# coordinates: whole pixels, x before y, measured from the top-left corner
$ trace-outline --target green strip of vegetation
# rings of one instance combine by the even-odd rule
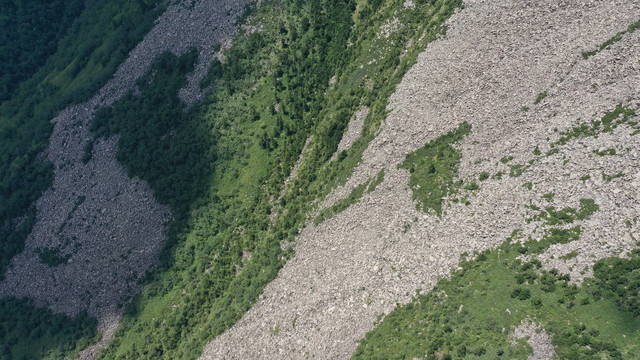
[[[27,298],[18,299],[11,297],[0,299],[0,353],[0,359],[47,359],[54,360],[72,358],[77,352],[98,341],[100,336],[96,330],[97,322],[94,318],[90,318],[86,313],[82,313],[73,318],[60,314],[55,314],[50,310],[37,307]]]
[[[631,33],[640,28],[640,19],[638,21],[629,25],[627,29],[617,33],[617,34],[603,43],[595,50],[587,52],[583,52],[582,55],[585,60],[603,50],[615,43],[621,40],[624,34]]]
[[[454,146],[471,132],[471,125],[464,121],[458,128],[431,141],[421,148],[407,155],[405,161],[398,166],[409,171],[410,175],[409,185],[413,192],[414,199],[418,201],[417,208],[423,212],[434,211],[438,216],[442,215],[443,200],[448,196],[456,193],[462,185],[461,180],[455,181],[458,173],[458,168],[461,158],[461,152]]]
[[[578,252],[574,251],[572,251],[562,256],[560,256],[560,259],[565,260],[565,261],[568,260],[572,259],[578,256]]]
[[[548,96],[548,95],[547,91],[543,91],[545,92],[539,93],[534,102],[535,105],[539,104],[542,100]]]
[[[609,149],[599,150],[595,149],[594,148],[593,153],[599,156],[612,156],[616,155],[616,150],[613,148]]]
[[[598,261],[594,267],[595,278],[588,279],[580,286],[570,283],[568,275],[560,275],[555,269],[545,271],[538,260],[523,262],[517,258],[532,243],[528,241],[523,245],[516,241],[517,234],[497,248],[478,254],[475,260],[461,262],[462,269],[453,272],[450,279],[441,279],[429,293],[416,296],[412,302],[399,307],[388,315],[362,341],[353,355],[354,359],[400,359],[415,358],[438,359],[528,359],[532,350],[524,340],[512,341],[512,329],[528,318],[543,327],[551,337],[558,359],[635,359],[640,351],[640,298],[636,295],[640,283],[640,250],[635,250],[629,259],[610,258]],[[556,240],[546,243],[534,252],[540,253]],[[576,237],[565,234],[562,241],[573,241]]]
[[[71,254],[62,255],[59,248],[42,248],[40,249],[36,249],[36,253],[37,253],[42,263],[46,264],[51,267],[56,267],[67,263],[71,256]]]
[[[39,30],[46,31],[58,21],[66,23],[58,29],[66,34],[56,43],[44,43],[45,35],[34,34],[24,28],[24,24],[8,19],[9,23],[22,27],[2,29],[9,35],[17,31],[27,38],[38,37],[36,44],[20,42],[17,46],[32,55],[40,53],[39,63],[43,63],[30,78],[17,84],[9,99],[0,103],[0,197],[0,278],[2,278],[11,258],[23,249],[24,240],[30,231],[35,217],[35,210],[32,204],[53,181],[53,167],[42,155],[47,146],[52,129],[51,119],[68,105],[85,101],[111,77],[117,67],[151,27],[155,19],[164,10],[157,6],[159,0],[116,0],[112,1],[83,1],[84,8],[71,24],[67,24],[74,16],[54,13],[64,18],[48,23],[49,15],[40,14],[40,10],[60,9],[58,2],[48,2],[34,15],[46,30],[36,26]],[[26,77],[36,64],[30,64],[19,76]],[[77,1],[72,1],[64,7],[73,12]],[[33,1],[19,2],[18,6],[32,6]],[[54,54],[42,61],[52,49],[56,50]],[[4,5],[0,18],[4,19]]]
[[[377,176],[368,180],[364,183],[359,185],[345,198],[338,201],[333,205],[321,211],[318,216],[314,219],[314,225],[316,226],[325,221],[340,213],[353,204],[359,201],[366,191],[368,193],[372,192],[384,179],[384,169],[382,169]]]
[[[611,175],[602,172],[602,179],[606,181],[607,182],[609,182],[617,178],[620,178],[624,176],[625,175],[623,172],[619,172],[615,174]]]
[[[538,221],[542,220],[546,225],[553,226],[572,223],[576,220],[582,220],[588,218],[595,212],[599,210],[599,205],[592,199],[584,199],[580,199],[580,208],[578,209],[566,207],[558,211],[554,206],[550,206],[543,210],[533,217],[527,220],[527,222],[534,221]],[[536,206],[532,209],[539,210]]]
[[[636,114],[635,110],[626,105],[618,104],[615,109],[607,113],[599,120],[594,120],[589,123],[583,123],[574,127],[569,130],[560,133],[561,137],[557,141],[550,144],[553,151],[556,146],[566,145],[565,144],[574,139],[589,137],[596,137],[601,133],[611,132],[620,125],[627,123],[634,128],[638,127],[638,123],[629,121],[629,119],[633,118]],[[550,156],[549,152],[546,156]]]

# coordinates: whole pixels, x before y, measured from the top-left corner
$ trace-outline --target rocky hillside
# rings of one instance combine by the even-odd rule
[[[35,167],[8,166],[4,183],[23,174],[42,174],[36,185],[24,188],[36,200],[2,211],[1,240],[10,260],[0,284],[0,298],[14,311],[0,314],[0,358],[169,358],[174,359],[389,358],[468,359],[635,358],[640,351],[639,259],[640,167],[640,4],[633,1],[429,1],[228,1],[198,0],[160,3],[146,9],[156,20],[97,91],[58,112]],[[12,106],[36,80],[53,78],[43,64],[41,74],[23,83],[0,108],[3,121],[25,127],[41,120],[14,111]],[[72,85],[91,78],[80,70]]]
[[[628,256],[637,246],[639,151],[636,126],[640,77],[639,32],[624,32],[638,20],[638,3],[550,2],[544,4],[504,1],[467,1],[463,9],[449,19],[446,36],[430,44],[398,86],[389,103],[389,115],[346,184],[333,191],[322,205],[328,207],[349,195],[353,189],[384,169],[384,182],[338,215],[316,226],[309,224],[296,240],[296,254],[265,289],[259,302],[229,331],[208,345],[202,358],[263,358],[275,353],[284,358],[313,357],[348,358],[366,332],[373,329],[380,314],[389,314],[398,305],[411,301],[417,290],[427,291],[458,266],[461,256],[491,248],[505,241],[515,229],[522,229],[522,238],[542,239],[549,227],[537,213],[545,208],[577,207],[581,199],[593,199],[600,209],[590,218],[574,222],[582,228],[579,239],[555,245],[537,256],[544,269],[557,269],[579,283],[591,274],[595,261],[612,256]],[[408,155],[464,123],[471,125],[470,133],[453,146],[460,152],[455,176],[467,185],[445,197],[440,215],[416,205],[420,187],[428,185],[401,166]],[[563,255],[573,252],[577,255],[564,259]]]

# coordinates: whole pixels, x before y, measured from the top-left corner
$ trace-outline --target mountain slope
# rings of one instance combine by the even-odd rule
[[[542,194],[555,193],[550,206],[576,208],[580,198],[592,198],[601,210],[582,222],[580,239],[551,247],[556,255],[578,250],[580,261],[571,267],[572,279],[599,259],[633,249],[636,226],[628,228],[624,221],[634,223],[639,204],[632,181],[637,171],[637,138],[631,134],[638,115],[629,112],[628,124],[595,138],[576,139],[552,145],[579,123],[599,120],[622,104],[630,109],[638,108],[637,32],[628,33],[612,45],[586,59],[582,56],[637,21],[638,7],[634,4],[551,2],[537,6],[525,3],[469,1],[448,23],[446,38],[430,44],[391,97],[390,112],[380,134],[372,141],[347,185],[328,197],[327,205],[347,196],[351,191],[384,168],[385,179],[372,193],[363,195],[360,201],[317,227],[308,225],[297,240],[296,253],[264,291],[260,301],[227,333],[208,345],[203,358],[240,358],[270,356],[340,358],[350,356],[364,332],[372,329],[378,315],[389,313],[399,303],[409,302],[418,289],[426,291],[456,266],[461,255],[501,244],[515,229],[524,229],[524,237],[540,238],[549,226],[528,220],[534,215],[528,205],[546,206]],[[459,146],[462,155],[457,176],[462,182],[457,193],[445,198],[442,216],[417,210],[412,195],[409,171],[397,168],[406,155],[466,121],[472,129]],[[541,253],[542,265],[568,271],[562,260]],[[604,159],[592,152],[613,147],[618,155]],[[403,342],[386,355],[400,356]],[[406,353],[408,357],[429,355],[428,349],[420,348],[427,353]],[[621,173],[621,177],[608,181],[604,175]],[[493,179],[477,180],[484,171]],[[390,344],[400,340],[396,337],[386,337]],[[372,352],[368,357],[387,356],[382,353]],[[579,180],[590,173],[591,180]]]
[[[550,358],[634,358],[640,334],[637,315],[638,180],[639,5],[632,2],[571,1],[541,2],[430,0],[169,1],[154,9],[156,3],[125,0],[117,3],[88,1],[68,32],[84,29],[78,37],[62,36],[58,51],[1,105],[0,136],[3,151],[0,190],[0,266],[7,271],[0,284],[0,356],[36,358],[74,357],[85,359],[168,358],[172,359],[265,358]]]

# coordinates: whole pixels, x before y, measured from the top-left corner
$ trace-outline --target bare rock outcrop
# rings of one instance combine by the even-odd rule
[[[533,350],[533,354],[527,360],[547,360],[552,359],[555,354],[554,346],[552,345],[550,336],[546,332],[546,331],[533,322],[527,319],[527,321],[523,321],[520,325],[513,330],[513,337],[517,339],[526,339]]]

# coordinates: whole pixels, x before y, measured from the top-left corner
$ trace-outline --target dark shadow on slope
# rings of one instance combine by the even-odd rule
[[[55,314],[51,310],[37,307],[27,298],[17,299],[13,297],[0,299],[0,357],[0,359],[63,359],[96,342],[100,336],[96,330],[97,320],[90,317],[84,312],[72,318],[62,314]]]

